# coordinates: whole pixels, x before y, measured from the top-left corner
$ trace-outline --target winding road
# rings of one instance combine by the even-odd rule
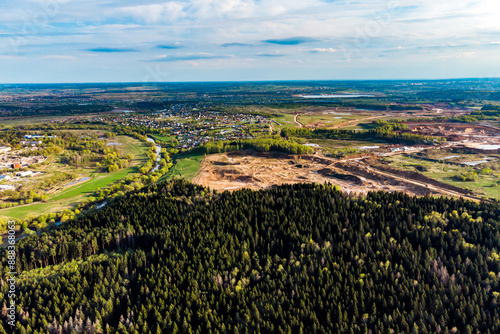
[[[449,195],[455,197],[461,197],[468,200],[479,202],[479,198],[468,195],[462,194],[458,192],[433,185],[424,183],[419,181],[417,181],[404,177],[390,173],[380,171],[371,167],[367,167],[367,170],[380,175],[387,177],[392,178],[426,188],[445,195]]]
[[[297,120],[297,119],[299,115],[302,115],[300,114],[296,114],[294,117],[294,121],[300,129],[301,128],[304,127],[302,126],[304,125]]]
[[[348,125],[355,125],[361,122],[369,120],[376,119],[380,118],[387,117],[387,115],[382,115],[380,116],[374,116],[366,118],[353,120],[348,121],[340,123],[337,124],[332,126],[332,128],[337,128],[344,127]]]

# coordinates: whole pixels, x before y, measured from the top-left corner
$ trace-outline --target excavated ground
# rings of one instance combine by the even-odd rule
[[[336,162],[329,159],[313,156],[296,156],[280,153],[264,153],[252,151],[242,151],[209,155],[205,159],[200,170],[192,182],[221,191],[227,190],[231,191],[242,188],[261,189],[283,184],[308,183],[331,183],[339,186],[343,191],[357,193],[382,190],[387,191],[401,191],[414,195],[443,194],[434,191],[424,186],[409,183],[397,178],[379,174],[376,170],[370,168],[368,164],[358,160]]]

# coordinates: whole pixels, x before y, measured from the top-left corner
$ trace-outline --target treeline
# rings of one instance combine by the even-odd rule
[[[439,90],[425,91],[419,92],[415,94],[415,97],[420,100],[426,100],[432,103],[441,102],[451,102],[470,101],[474,101],[480,103],[487,101],[500,101],[500,93],[495,91],[468,90],[458,89],[437,89]]]
[[[469,123],[476,123],[480,120],[488,119],[482,114],[478,114],[472,113],[469,115],[454,116],[446,117],[448,116],[428,117],[416,117],[404,119],[405,120],[399,119],[390,119],[386,121],[392,123],[409,122],[427,122],[425,123],[434,122],[446,122]]]
[[[399,122],[391,122],[387,120],[382,120],[380,119],[373,122],[372,123],[378,126],[373,130],[375,133],[378,129],[378,132],[389,132],[394,131],[407,130],[409,126],[405,123]]]
[[[479,110],[471,112],[469,115],[453,116],[424,117],[410,118],[404,120],[398,119],[391,119],[386,121],[393,123],[403,122],[448,122],[471,123],[476,123],[481,120],[488,120],[492,119],[495,120],[500,117],[500,111],[490,110]]]
[[[486,110],[484,106],[481,110],[475,111],[471,112],[471,116],[476,118],[479,120],[491,119],[496,120],[500,117],[500,106],[488,106],[488,110],[487,108]]]
[[[103,130],[112,132],[118,135],[128,135],[144,142],[147,142],[147,134],[162,134],[160,130],[137,126],[124,126],[116,124],[111,124],[99,122],[82,121],[78,123],[48,124],[39,124],[16,126],[8,129],[8,133],[11,133],[10,138],[21,135],[22,136],[26,134],[32,134],[37,131],[71,130]]]
[[[17,287],[16,310],[18,317],[14,333],[371,333],[498,333],[500,329],[500,207],[496,204],[478,203],[453,199],[426,197],[417,198],[401,193],[370,192],[364,197],[347,196],[330,185],[296,184],[259,191],[243,190],[218,194],[182,181],[152,185],[146,189],[130,193],[102,209],[80,217],[63,228],[20,240],[17,245]],[[5,320],[9,284],[0,285],[0,317]],[[1,250],[2,273],[7,272],[7,250]],[[2,332],[12,331],[8,324],[2,323]]]
[[[3,117],[7,116],[11,117],[30,116],[65,116],[82,114],[91,113],[95,113],[108,112],[114,109],[112,106],[106,105],[99,105],[87,104],[83,105],[77,104],[69,104],[65,105],[45,106],[37,108],[21,108],[17,106],[13,106],[5,105],[0,106],[0,112]]]
[[[135,103],[131,105],[131,108],[141,110],[158,110],[169,109],[173,106],[180,103],[184,103],[180,101],[159,102],[153,101],[141,101]]]
[[[484,105],[481,110],[484,111],[500,111],[500,107],[499,105],[495,105],[487,104],[489,105]]]
[[[56,155],[58,159],[61,163],[80,168],[91,167],[96,167],[108,172],[112,172],[128,166],[133,159],[133,155],[122,156],[119,150],[114,146],[108,146],[105,141],[99,139],[97,134],[93,133],[86,135],[81,135],[77,133],[65,132],[57,132],[57,137],[53,138],[42,138],[42,143],[38,145],[38,149],[26,151],[20,154],[27,156],[32,156],[41,155],[45,156]],[[115,135],[107,131],[104,138],[111,138]]]
[[[306,128],[286,128],[282,129],[281,134],[284,138],[300,137],[312,139],[324,139],[347,140],[363,140],[368,141],[376,139],[392,143],[402,143],[412,144],[439,141],[445,141],[445,138],[419,135],[406,132],[394,132],[394,131],[407,129],[407,125],[402,123],[388,123],[374,129],[359,131],[335,129],[323,129],[319,128],[314,130]]]
[[[393,111],[397,111],[414,110],[421,110],[425,109],[421,106],[417,105],[396,105],[392,104],[388,106],[388,109]]]
[[[410,105],[390,104],[381,102],[375,103],[341,102],[334,102],[324,101],[324,99],[319,99],[315,100],[309,100],[306,102],[299,101],[295,102],[283,102],[277,103],[275,102],[265,103],[266,107],[269,107],[279,109],[296,109],[308,107],[312,105],[317,106],[327,107],[334,108],[352,108],[365,110],[384,111],[392,111],[415,110],[423,110],[423,107],[418,105]],[[339,99],[332,98],[332,100],[337,100]]]
[[[218,110],[207,110],[210,111],[219,111],[223,112],[227,114],[234,115],[243,114],[257,116],[261,116],[266,118],[281,117],[283,116],[283,114],[257,110],[236,108],[234,107],[224,107],[226,108],[221,108]]]
[[[65,115],[77,113],[97,113],[101,112],[112,111],[114,108],[108,105],[80,104],[73,104],[69,105],[63,105],[47,106],[40,108],[38,108],[38,112],[55,114],[60,115]]]
[[[310,147],[302,145],[294,141],[290,140],[271,138],[261,138],[259,139],[224,141],[208,142],[196,149],[203,153],[208,154],[218,153],[248,149],[253,149],[262,152],[277,151],[292,154],[311,154],[315,151]]]

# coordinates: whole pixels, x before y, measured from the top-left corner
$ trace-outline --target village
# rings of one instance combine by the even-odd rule
[[[210,110],[206,111],[179,104],[169,109],[143,113],[133,112],[129,110],[117,110],[112,113],[100,116],[67,118],[52,121],[52,123],[65,123],[96,122],[122,126],[146,128],[161,133],[153,138],[162,141],[167,140],[172,148],[183,150],[193,149],[210,141],[248,139],[259,132],[268,132],[270,120],[264,116],[247,114],[232,114],[220,111]],[[26,134],[15,143],[10,143],[11,146],[0,146],[0,187],[0,191],[17,189],[25,180],[38,174],[28,169],[34,165],[43,163],[47,160],[47,156],[26,154],[30,150],[34,151],[43,146],[44,140],[58,137],[56,135],[38,134]]]
[[[270,119],[260,115],[244,114],[245,113],[232,114],[221,111],[207,110],[201,110],[197,108],[188,107],[184,105],[176,105],[167,110],[163,110],[146,113],[131,113],[131,111],[115,111],[113,115],[109,115],[98,116],[87,119],[88,122],[97,122],[124,126],[148,128],[165,134],[170,137],[176,149],[191,149],[213,140],[229,140],[248,139],[254,137],[252,133],[259,132],[269,132]],[[82,121],[78,118],[65,120],[65,122],[71,122]]]

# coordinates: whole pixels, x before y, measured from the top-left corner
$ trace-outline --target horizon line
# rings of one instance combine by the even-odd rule
[[[129,81],[112,81],[80,82],[40,82],[26,83],[28,82],[20,83],[0,83],[0,86],[11,85],[81,85],[102,84],[106,84],[110,85],[115,84],[137,84],[144,85],[167,84],[194,83],[242,83],[246,82],[255,83],[289,82],[344,82],[381,81],[428,81],[467,80],[499,80],[500,77],[456,77],[454,78],[441,78],[427,79],[423,78],[405,79],[398,78],[388,79],[284,79],[262,80],[211,80],[165,81],[151,82]]]

